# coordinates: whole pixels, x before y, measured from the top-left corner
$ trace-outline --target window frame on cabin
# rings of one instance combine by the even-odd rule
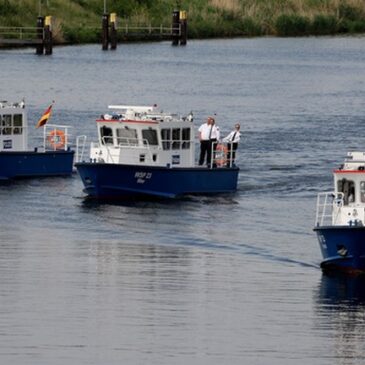
[[[356,201],[356,184],[354,180],[351,180],[344,178],[337,180],[337,191],[344,194],[343,198],[343,202],[344,206],[348,206],[350,202],[351,203],[357,202]],[[351,196],[353,196],[353,200],[350,201]],[[345,184],[349,185],[347,186],[347,188]]]
[[[104,145],[113,145],[114,143],[113,134],[114,136],[113,129],[104,125],[99,128],[101,144]],[[105,131],[109,130],[111,133],[110,135],[105,134]]]
[[[127,127],[121,128],[117,128],[116,131],[116,141],[118,146],[138,146],[138,138],[137,129],[133,129],[126,126]]]
[[[147,129],[142,129],[141,131],[143,143],[144,145],[153,146],[158,146],[159,141],[158,138],[158,134],[156,129],[150,127]]]
[[[162,128],[161,131],[161,136],[162,146],[163,150],[170,150],[171,148],[171,128]]]
[[[10,114],[3,114],[0,122],[1,122],[2,135],[12,135],[12,122],[13,118],[11,117],[14,115]]]
[[[21,135],[23,132],[23,114],[14,114],[13,117],[13,134],[16,135]]]

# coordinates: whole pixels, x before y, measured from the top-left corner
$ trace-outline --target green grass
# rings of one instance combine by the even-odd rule
[[[181,9],[188,11],[188,38],[195,38],[272,35],[285,36],[299,36],[365,32],[365,11],[364,0],[179,0],[175,1],[167,0],[107,0],[107,12],[117,12],[119,21],[119,26],[123,27],[126,22],[133,24],[159,26],[171,26],[172,13],[178,1]],[[42,15],[53,15],[53,32],[57,42],[83,43],[92,42],[98,42],[100,38],[101,17],[103,12],[103,0],[0,0],[0,26],[35,26],[39,10],[39,1],[42,2]]]

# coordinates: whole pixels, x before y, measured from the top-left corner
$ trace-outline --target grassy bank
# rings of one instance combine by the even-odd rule
[[[180,8],[188,11],[188,38],[274,35],[281,36],[299,36],[365,32],[365,0],[180,0]],[[57,42],[83,43],[99,41],[101,17],[103,10],[104,0],[41,0],[42,5],[41,9],[42,15],[53,15],[53,31]],[[167,26],[171,25],[171,15],[176,5],[176,1],[166,0],[107,0],[107,12],[117,12],[121,27],[126,22],[133,24],[158,26],[161,24]],[[39,0],[0,0],[0,26],[34,26],[39,12]]]

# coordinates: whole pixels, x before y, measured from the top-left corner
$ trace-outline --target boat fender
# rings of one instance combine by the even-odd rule
[[[218,167],[220,167],[225,166],[227,162],[227,158],[228,150],[227,146],[226,146],[222,144],[218,144],[215,151],[215,155],[216,157],[215,162]]]
[[[50,145],[55,149],[62,149],[65,145],[65,134],[63,131],[55,129],[56,130],[52,130],[48,135],[47,139]]]

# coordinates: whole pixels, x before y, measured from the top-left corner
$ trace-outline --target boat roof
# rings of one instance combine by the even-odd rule
[[[138,112],[138,113],[151,112],[157,107],[157,105],[149,106],[142,106],[124,105],[109,105],[108,108],[111,109],[117,110],[128,111],[128,110]]]
[[[0,109],[12,109],[23,108],[25,107],[25,103],[24,100],[23,100],[19,102],[10,102],[3,100],[4,101],[0,101]]]
[[[344,164],[339,167],[340,168],[334,170],[334,173],[338,174],[349,173],[365,173],[365,152],[352,151],[354,152],[349,152],[347,153],[347,157],[344,162]]]
[[[151,123],[155,124],[161,122],[193,122],[193,116],[192,112],[188,115],[184,117],[177,114],[167,113],[157,110],[157,105],[148,106],[128,105],[120,104],[122,105],[109,105],[108,108],[113,112],[101,115],[101,118],[97,119],[97,122],[112,122]]]

